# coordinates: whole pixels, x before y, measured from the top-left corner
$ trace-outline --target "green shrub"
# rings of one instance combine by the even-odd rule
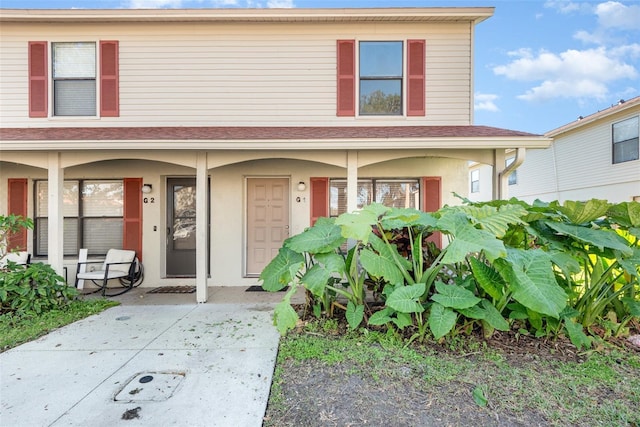
[[[27,265],[20,265],[10,262],[0,273],[0,314],[13,313],[18,315],[35,313],[39,314],[50,310],[64,307],[77,296],[77,289],[67,286],[64,279],[55,272],[50,265],[39,263],[35,263]]]

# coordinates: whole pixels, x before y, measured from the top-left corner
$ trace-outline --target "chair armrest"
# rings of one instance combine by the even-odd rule
[[[96,264],[100,263],[101,264],[105,262],[102,260],[95,260],[93,261],[89,261],[77,262],[77,268],[76,273],[79,273],[80,271],[80,267],[81,265],[92,264]]]

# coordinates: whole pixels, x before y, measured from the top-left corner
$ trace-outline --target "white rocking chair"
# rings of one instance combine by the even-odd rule
[[[115,296],[120,295],[130,290],[141,283],[141,265],[137,260],[135,251],[131,250],[109,249],[104,261],[79,261],[77,265],[75,287],[78,288],[81,281],[89,280],[100,288],[93,292],[101,292],[103,296]],[[86,271],[87,264],[96,264],[101,263],[101,270]],[[119,286],[115,288],[107,286],[109,281],[118,278]]]

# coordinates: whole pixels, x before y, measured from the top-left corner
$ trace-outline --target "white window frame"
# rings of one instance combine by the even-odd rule
[[[81,40],[70,40],[66,39],[50,41],[48,49],[49,72],[48,77],[49,83],[48,88],[49,110],[49,119],[62,120],[95,119],[100,118],[100,98],[101,94],[100,89],[100,42],[96,39],[83,39]],[[54,45],[65,43],[91,43],[95,45],[95,76],[94,80],[95,84],[95,115],[56,115],[55,110],[55,92],[54,63],[55,59],[54,50]]]
[[[407,113],[407,108],[406,104],[407,100],[407,90],[406,86],[407,78],[407,41],[406,39],[399,39],[360,39],[356,40],[356,111],[357,117],[378,119],[382,117],[386,119],[401,118],[405,118]],[[361,52],[361,43],[374,43],[376,42],[382,42],[401,43],[402,56],[401,61],[402,73],[400,86],[401,106],[400,114],[390,114],[386,113],[382,114],[362,114],[361,109],[361,100],[360,96],[361,80],[361,62],[360,58]]]
[[[480,191],[480,169],[476,169],[471,171],[470,176],[470,192],[473,193],[479,193]]]
[[[612,155],[612,164],[618,164],[627,162],[632,161],[637,161],[640,157],[638,154],[640,151],[640,116],[633,116],[619,121],[612,124],[611,129]],[[617,125],[621,125],[629,121],[633,121],[634,119],[636,122],[635,137],[634,137],[620,141],[615,141],[616,135],[615,130]],[[636,146],[635,148],[637,154],[635,158],[623,159],[616,159],[616,144],[633,144],[634,138]]]

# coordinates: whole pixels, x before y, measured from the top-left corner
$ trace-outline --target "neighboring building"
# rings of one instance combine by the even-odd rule
[[[35,230],[15,237],[13,246],[26,247],[36,259],[47,260],[59,273],[67,265],[72,283],[79,248],[88,248],[90,256],[102,256],[109,247],[135,249],[145,265],[145,286],[197,284],[197,301],[207,300],[207,286],[244,286],[256,284],[258,275],[289,235],[301,232],[320,216],[336,215],[373,201],[433,211],[443,204],[459,203],[452,193],[468,195],[467,162],[504,165],[504,149],[547,148],[551,139],[522,132],[473,125],[473,42],[475,25],[493,15],[493,8],[472,8],[342,9],[80,10],[0,10],[0,213],[19,213],[35,219]]]
[[[640,201],[640,149],[639,145],[640,123],[640,96],[626,101],[622,100],[616,105],[585,117],[580,117],[575,121],[546,133],[553,141],[549,148],[540,150],[527,150],[525,162],[508,177],[508,197],[515,197],[531,203],[537,199],[544,201],[588,200],[594,198],[616,203],[626,201]],[[493,199],[492,184],[492,167],[478,162],[469,162],[469,199],[473,201],[487,201]],[[504,152],[508,165],[514,158],[514,151],[509,149]]]
[[[588,200],[594,198],[607,200],[613,203],[628,201],[640,201],[640,158],[639,154],[640,112],[640,95],[588,116],[580,118],[573,122],[548,132],[544,135],[554,139],[551,147],[544,150],[527,150],[526,161],[517,169],[518,179],[517,184],[509,186],[509,195],[531,202],[537,199],[545,201]]]

